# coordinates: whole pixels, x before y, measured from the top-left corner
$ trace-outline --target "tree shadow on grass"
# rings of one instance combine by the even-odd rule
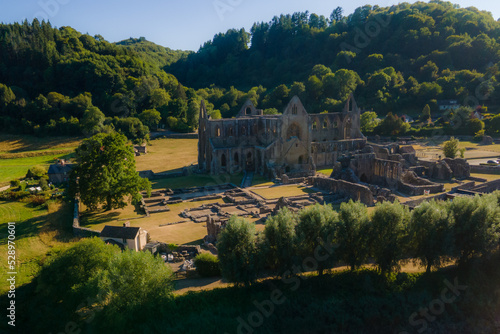
[[[115,211],[113,212],[106,211],[102,209],[95,212],[89,212],[87,211],[81,215],[81,225],[87,227],[97,225],[108,222],[117,220],[120,215],[120,213]]]
[[[64,201],[59,208],[55,211],[25,220],[16,222],[15,227],[15,240],[17,241],[22,239],[36,236],[41,233],[55,231],[57,232],[54,237],[56,241],[67,242],[73,238],[72,231],[72,209],[70,204]],[[0,236],[3,236],[0,240],[0,245],[6,244],[8,240],[7,238],[8,234],[8,224],[3,224],[0,228]],[[41,207],[37,210],[47,210]]]

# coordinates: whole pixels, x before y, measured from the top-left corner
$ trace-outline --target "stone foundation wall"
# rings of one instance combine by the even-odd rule
[[[411,196],[415,196],[424,195],[424,194],[426,190],[430,192],[430,194],[434,194],[438,193],[443,192],[445,191],[444,186],[443,184],[423,185],[412,185],[407,183],[399,182],[398,185],[398,190],[402,192]]]
[[[354,200],[358,200],[368,206],[374,206],[374,201],[373,195],[368,187],[363,185],[352,183],[346,181],[329,178],[319,177],[311,177],[308,179],[308,183],[321,190],[331,192],[345,196]]]
[[[496,166],[470,166],[470,172],[473,173],[492,174],[500,174],[500,168]]]

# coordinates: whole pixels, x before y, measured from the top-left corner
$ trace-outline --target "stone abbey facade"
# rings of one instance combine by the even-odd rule
[[[352,94],[346,103],[342,112],[336,113],[308,114],[298,97],[293,97],[281,115],[265,115],[249,101],[245,103],[235,118],[214,120],[209,118],[204,103],[201,104],[199,122],[199,146],[198,165],[201,170],[214,174],[225,173],[238,173],[246,171],[269,175],[280,176],[285,173],[290,174],[313,174],[317,167],[332,167],[339,157],[356,151],[365,147],[366,139],[360,131],[360,111]]]

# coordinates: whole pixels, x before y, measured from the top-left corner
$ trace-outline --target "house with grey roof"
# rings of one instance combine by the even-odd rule
[[[48,172],[49,182],[55,184],[60,184],[68,182],[69,180],[70,173],[73,168],[76,165],[72,164],[68,164],[64,159],[60,159],[57,164],[54,164],[50,165]]]
[[[140,227],[131,227],[129,222],[125,222],[122,226],[112,226],[106,225],[101,232],[100,237],[105,243],[119,246],[122,250],[129,249],[136,251],[142,251],[147,243],[147,234],[148,232]]]

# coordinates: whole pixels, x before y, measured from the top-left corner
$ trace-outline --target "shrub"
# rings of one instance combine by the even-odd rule
[[[443,152],[445,156],[445,157],[449,158],[453,158],[452,159],[456,157],[456,154],[459,147],[459,140],[454,138],[455,137],[450,137],[452,138],[448,141],[444,142],[443,147]]]
[[[28,201],[32,206],[37,207],[46,203],[46,199],[44,196],[38,195],[33,195],[28,198]]]
[[[40,166],[35,166],[31,168],[27,171],[26,178],[30,178],[37,179],[37,180],[43,177],[47,172],[45,168]]]
[[[198,273],[201,277],[209,277],[220,276],[221,274],[219,265],[219,261],[217,257],[209,253],[203,253],[195,256],[194,262],[196,269]]]
[[[49,189],[48,183],[46,178],[41,178],[39,184],[39,185],[42,189],[44,191],[50,190]]]
[[[17,180],[14,180],[10,181],[10,184],[12,188],[18,188],[20,185],[20,181],[16,179]]]

